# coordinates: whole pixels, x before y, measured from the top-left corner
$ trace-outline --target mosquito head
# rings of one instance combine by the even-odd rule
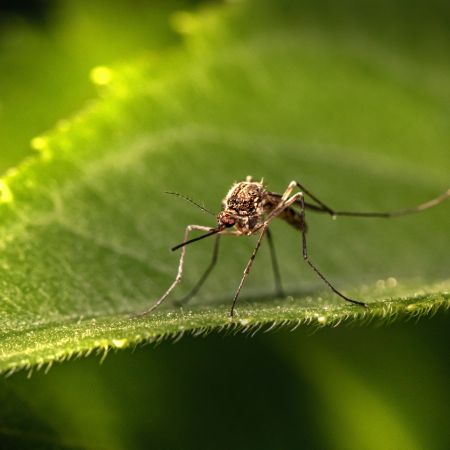
[[[221,211],[217,216],[218,224],[218,228],[223,228],[221,229],[229,228],[233,227],[236,223],[237,219],[235,215],[226,211]]]

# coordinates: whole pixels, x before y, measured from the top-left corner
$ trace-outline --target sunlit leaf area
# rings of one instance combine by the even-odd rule
[[[450,68],[450,6],[444,0],[234,1],[51,0],[6,2],[0,5],[0,424],[0,449],[207,449],[444,450],[450,447],[447,421],[450,413],[448,308],[450,304],[450,134],[449,130]],[[229,308],[259,236],[221,236],[219,248],[212,236],[186,246],[182,280],[153,313],[139,316],[164,294],[177,275],[181,250],[170,250],[182,242],[187,224],[215,228],[222,201],[231,186],[249,176],[272,192],[282,194],[293,179],[334,211],[379,212],[403,210],[439,198],[433,206],[417,213],[396,217],[331,216],[317,207],[306,209],[308,255],[320,272],[342,295],[366,303],[367,307],[352,304],[335,294],[304,260],[301,231],[276,218],[269,225],[280,276],[275,275],[270,240],[264,237],[231,318]],[[195,287],[213,261],[215,265],[198,291]]]

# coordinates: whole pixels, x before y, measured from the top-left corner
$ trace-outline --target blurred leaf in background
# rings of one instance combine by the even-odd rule
[[[88,75],[92,67],[113,63],[131,56],[136,56],[176,45],[181,39],[171,28],[167,19],[172,11],[197,2],[170,1],[154,1],[150,9],[148,3],[137,0],[119,1],[60,0],[56,1],[22,1],[4,2],[0,14],[0,173],[18,163],[25,156],[31,154],[29,142],[33,137],[54,126],[57,121],[68,117],[96,95]]]
[[[355,209],[381,209],[408,206],[448,188],[448,72],[448,6],[443,2],[329,2],[220,4],[169,14],[171,7],[141,2],[58,2],[40,29],[20,23],[6,27],[4,42],[24,39],[23,53],[11,51],[0,72],[10,86],[0,97],[0,103],[11,105],[10,123],[2,132],[11,151],[0,157],[5,170],[26,155],[27,141],[93,96],[86,75],[96,65],[93,78],[101,85],[102,74],[113,75],[112,83],[100,89],[101,101],[77,121],[61,124],[48,140],[50,160],[31,167],[23,178],[42,183],[33,189],[16,181],[14,195],[23,203],[20,211],[4,209],[4,223],[25,225],[26,234],[8,233],[4,241],[3,296],[11,300],[4,308],[3,342],[38,343],[42,332],[50,341],[85,315],[110,314],[145,306],[172,278],[177,256],[166,257],[166,248],[180,235],[185,224],[204,219],[197,211],[160,197],[166,188],[194,195],[214,208],[231,182],[248,174],[263,176],[278,191],[296,177],[334,204]],[[303,331],[246,339],[211,336],[204,340],[186,338],[179,343],[109,357],[101,367],[95,358],[67,364],[25,380],[22,374],[2,382],[2,434],[6,448],[387,448],[449,448],[444,418],[448,417],[448,366],[444,342],[449,339],[443,316],[414,328],[409,323],[385,329],[330,329],[311,336]],[[311,236],[314,255],[343,284],[354,284],[369,296],[387,295],[385,278],[395,275],[401,281],[391,295],[417,291],[448,278],[448,209],[441,208],[430,215],[393,223],[330,222],[313,218]],[[230,296],[252,242],[227,243],[220,268],[197,302],[222,302]],[[298,236],[284,233],[276,227],[286,286],[317,292],[316,280],[302,268],[299,282]],[[69,221],[62,230],[52,223],[26,223],[24,212],[32,218],[55,207]],[[210,249],[203,244],[192,255],[185,287],[190,285],[201,271]],[[247,286],[256,298],[269,289],[263,260]],[[47,75],[36,79],[29,74],[43,59]],[[174,31],[184,35],[186,50],[172,50],[182,46]],[[62,205],[56,201],[59,186],[65,186]],[[98,243],[114,243],[114,256]],[[16,354],[4,345],[8,357],[25,357],[25,352]],[[444,283],[435,288],[442,296],[447,288]],[[95,245],[85,237],[102,237]],[[132,259],[116,250],[131,250]],[[81,181],[78,166],[87,170]],[[70,234],[69,226],[85,235]],[[84,338],[91,332],[85,321]],[[101,72],[110,63],[118,67]]]

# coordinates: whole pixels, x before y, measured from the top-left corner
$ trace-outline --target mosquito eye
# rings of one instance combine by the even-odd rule
[[[236,222],[236,221],[233,217],[225,216],[223,220],[223,222],[226,228],[230,228],[234,226]]]

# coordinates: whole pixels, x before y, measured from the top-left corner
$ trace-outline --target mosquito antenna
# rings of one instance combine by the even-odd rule
[[[196,206],[205,212],[211,215],[215,216],[215,214],[208,210],[204,207],[200,205],[194,201],[190,198],[181,194],[175,192],[171,192],[165,191],[164,193],[180,197],[181,198]]]
[[[213,229],[209,232],[205,234],[198,237],[194,238],[182,243],[177,245],[170,250],[174,251],[180,248],[189,244],[205,238],[223,231],[223,230],[222,226],[221,228],[217,228]]]

